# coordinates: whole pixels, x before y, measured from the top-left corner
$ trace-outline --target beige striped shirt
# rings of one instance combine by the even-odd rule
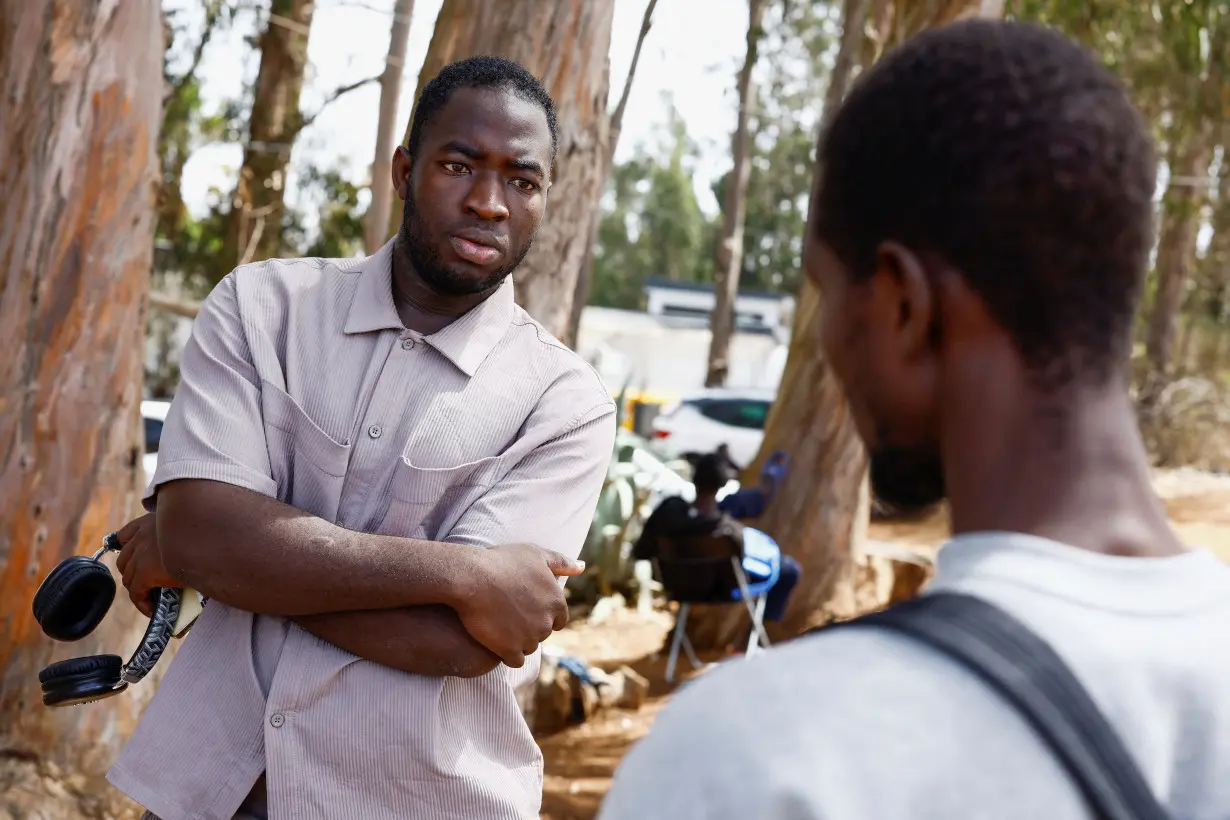
[[[515,305],[511,279],[471,312],[427,338],[403,328],[391,296],[391,244],[362,260],[279,259],[238,268],[205,301],[181,360],[182,379],[162,434],[157,471],[145,498],[149,506],[159,485],[183,477],[223,481],[263,493],[352,530],[485,546],[526,541],[576,557],[588,529],[612,451],[615,406],[596,373]],[[184,641],[134,735],[108,775],[113,784],[163,820],[220,820],[234,816],[263,771],[267,773],[269,813],[274,820],[413,818],[444,820],[536,818],[541,798],[542,758],[518,708],[514,690],[537,676],[537,655],[518,671],[501,665],[484,677],[463,679],[411,675],[359,659],[281,618],[248,613],[212,601]]]

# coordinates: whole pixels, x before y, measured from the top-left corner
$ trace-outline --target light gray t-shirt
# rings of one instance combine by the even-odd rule
[[[955,818],[1086,820],[1090,816],[1068,776],[1019,715],[995,693],[950,659],[907,638],[876,629],[847,629],[802,638],[747,661],[733,661],[685,686],[619,768],[599,820],[710,818],[714,820],[951,820]],[[975,533],[955,538],[942,548],[932,589],[973,593],[1016,616],[1051,645],[1071,667],[1124,740],[1156,794],[1178,820],[1230,819],[1230,568],[1204,549],[1169,558],[1140,559],[1100,555],[1043,539],[1012,533]]]

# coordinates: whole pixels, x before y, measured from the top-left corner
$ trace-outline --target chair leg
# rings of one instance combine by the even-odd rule
[[[686,630],[685,633],[682,644],[685,652],[694,670],[695,669],[700,669],[703,665],[702,663],[696,654],[690,640],[686,635]]]
[[[749,601],[747,606],[751,620],[751,627],[748,645],[745,657],[751,658],[758,648],[767,648],[771,645],[763,625],[763,614],[766,606],[767,596],[763,595],[756,599],[754,607]]]
[[[666,681],[670,684],[674,679],[674,674],[680,648],[686,640],[686,623],[690,605],[684,602],[680,608],[675,627],[666,671]],[[690,642],[686,645],[690,660],[694,657],[691,647]]]

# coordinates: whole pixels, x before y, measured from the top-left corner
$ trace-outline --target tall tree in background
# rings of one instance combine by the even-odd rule
[[[224,251],[212,278],[217,281],[236,265],[280,255],[285,244],[283,233],[288,221],[285,200],[288,165],[295,140],[328,105],[347,93],[379,80],[382,75],[367,77],[334,89],[315,112],[304,115],[299,102],[307,66],[307,50],[316,0],[272,0],[264,29],[259,39],[260,65],[250,108],[247,139],[242,164],[229,211]]]
[[[1226,64],[1230,57],[1230,8],[1221,0],[1192,0],[1180,3],[1154,3],[1147,0],[1090,0],[1077,4],[1062,0],[1011,0],[1007,11],[1015,16],[1056,26],[1083,41],[1124,81],[1147,120],[1153,124],[1168,171],[1162,178],[1168,181],[1159,215],[1159,241],[1142,323],[1145,351],[1142,398],[1144,421],[1149,422],[1153,403],[1168,381],[1175,354],[1176,331],[1184,304],[1195,304],[1188,298],[1192,272],[1196,270],[1197,238],[1211,189],[1210,168],[1219,140],[1225,143],[1226,100],[1230,93]]]
[[[743,261],[744,223],[751,156],[751,136],[748,125],[756,104],[756,94],[752,75],[757,63],[759,42],[763,36],[763,22],[768,0],[748,0],[748,21],[745,56],[737,81],[738,104],[736,126],[732,135],[731,150],[734,166],[725,189],[722,232],[716,250],[715,303],[710,319],[711,339],[705,383],[707,387],[723,385],[729,369],[728,362],[729,348],[734,325],[734,306]]]
[[[158,150],[160,173],[157,187],[153,269],[151,273],[151,308],[164,299],[178,301],[200,283],[202,270],[212,272],[218,265],[222,220],[214,212],[199,221],[192,218],[182,198],[182,174],[192,154],[205,144],[226,139],[230,110],[207,116],[202,109],[200,66],[212,41],[233,24],[237,6],[227,0],[205,0],[201,9],[177,8],[163,10],[167,43],[163,63],[164,92]],[[177,337],[178,317],[156,308],[147,314],[147,341],[154,349],[146,364],[145,388],[151,398],[170,399],[178,382],[180,345]],[[195,10],[204,12],[199,34],[193,31],[191,18]]]
[[[515,275],[518,302],[553,335],[566,336],[577,279],[587,250],[592,217],[601,195],[609,125],[607,113],[610,47],[614,0],[444,0],[419,79],[416,101],[423,88],[446,64],[475,55],[496,55],[517,61],[539,79],[555,100],[559,125],[559,144],[547,212],[531,250]]]
[[[371,255],[386,241],[394,193],[391,183],[392,158],[398,129],[396,119],[414,0],[396,0],[386,65],[380,81],[381,87],[377,140],[372,170],[371,203],[365,218],[365,250]]]
[[[1173,121],[1169,130],[1166,160],[1172,177],[1163,197],[1155,266],[1156,278],[1152,304],[1147,315],[1146,350],[1149,371],[1146,394],[1150,399],[1170,373],[1175,357],[1174,342],[1190,276],[1196,264],[1196,248],[1201,212],[1208,198],[1208,187],[1200,181],[1207,179],[1212,153],[1208,128],[1197,127],[1194,132],[1184,130],[1185,123]]]
[[[613,168],[610,206],[602,215],[595,251],[592,302],[597,305],[635,310],[642,308],[644,282],[651,277],[663,277],[678,281],[711,281],[713,227],[699,207],[692,179],[700,160],[697,146],[688,134],[684,120],[668,97],[666,122],[650,145],[639,145],[633,157]]]
[[[750,126],[753,136],[744,225],[744,249],[739,288],[797,294],[801,279],[803,233],[812,180],[812,158],[822,102],[819,92],[827,84],[834,29],[840,29],[840,7],[827,3],[777,2],[767,11],[759,69],[763,78],[756,81],[758,101]],[[726,189],[733,175],[728,172],[713,187],[718,203],[726,202]]]
[[[607,148],[600,171],[601,185],[605,187],[610,175],[625,113],[645,40],[652,25],[652,17],[658,0],[649,0],[645,9],[629,69],[618,104],[610,116]],[[587,247],[583,257],[582,267],[577,276],[567,330],[561,341],[575,348],[577,344],[582,314],[589,301],[594,267],[594,259],[602,217],[601,209],[596,207],[593,212]]]
[[[1226,362],[1227,347],[1230,342],[1230,281],[1230,123],[1223,123],[1223,134],[1219,174],[1211,205],[1210,224],[1213,233],[1197,272],[1198,287],[1194,319],[1201,325],[1212,325],[1215,330],[1214,339],[1205,361],[1201,362],[1201,369],[1221,375]]]
[[[215,279],[220,279],[236,265],[280,255],[286,177],[293,141],[303,126],[300,110],[300,96],[307,64],[307,50],[315,0],[272,0],[265,28],[259,39],[261,58],[249,118],[248,139],[230,209],[225,250]]]
[[[1172,61],[1168,86],[1172,93],[1168,102],[1170,121],[1165,133],[1166,153],[1171,179],[1163,200],[1161,233],[1157,251],[1155,296],[1148,317],[1146,348],[1150,373],[1146,390],[1147,402],[1171,369],[1175,334],[1191,271],[1195,266],[1196,243],[1200,213],[1207,202],[1211,188],[1209,172],[1216,137],[1226,115],[1226,101],[1230,96],[1227,62],[1230,58],[1230,9],[1223,0],[1194,0],[1186,3],[1164,4],[1157,10],[1159,34],[1168,59]]]
[[[29,609],[37,585],[62,558],[94,550],[105,534],[135,512],[142,469],[138,411],[144,310],[153,238],[163,36],[157,0],[45,0],[0,0],[0,189],[0,258],[5,259],[0,305],[0,449],[0,785],[0,814],[16,817],[70,818],[103,815],[104,799],[83,797],[82,787],[96,787],[143,704],[141,691],[97,709],[48,709],[41,704],[38,671],[54,658],[112,651],[138,641],[141,618],[121,597],[100,628],[66,652],[43,636]],[[60,782],[57,770],[77,784]]]
[[[202,30],[190,47],[182,49],[187,59],[182,69],[176,67],[181,50],[175,48],[191,38],[187,26],[178,20],[186,13],[184,9],[168,10],[164,15],[167,44],[163,65],[164,93],[159,141],[160,177],[158,181],[156,239],[174,253],[189,251],[180,244],[190,219],[181,192],[183,172],[188,160],[205,137],[222,137],[222,117],[204,117],[201,111],[201,83],[198,72],[207,49],[216,34],[228,27],[233,21],[235,6],[223,0],[204,0]]]
[[[774,537],[784,551],[799,560],[803,574],[783,621],[770,630],[778,636],[794,636],[835,616],[848,615],[845,597],[852,577],[853,558],[864,535],[869,507],[866,477],[866,455],[838,383],[822,353],[819,323],[820,294],[806,279],[801,288],[787,361],[778,395],[766,424],[763,443],[755,464],[748,466],[748,475],[757,475],[766,455],[780,449],[791,454],[791,469],[758,526]],[[867,0],[847,0],[844,6],[843,36],[835,65],[871,64],[880,54],[926,28],[979,13],[980,0]],[[700,612],[689,632],[696,646],[726,646],[746,630],[745,624],[722,608]],[[835,71],[832,82],[840,84],[827,96],[825,119],[832,117],[850,76]],[[857,62],[839,52],[854,48],[862,52]],[[867,19],[868,30],[851,23]]]

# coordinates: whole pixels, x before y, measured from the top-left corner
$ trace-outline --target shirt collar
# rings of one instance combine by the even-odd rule
[[[399,330],[405,329],[393,303],[391,273],[394,238],[390,240],[374,254],[358,263],[355,270],[360,279],[352,299],[344,330],[347,335],[390,329]]]
[[[514,312],[514,287],[511,275],[484,301],[440,331],[424,338],[426,342],[448,359],[468,376],[472,376],[507,331]],[[352,300],[344,330],[346,334],[405,329],[397,313],[392,295],[392,251],[395,237],[372,255],[358,264],[357,273],[360,278]]]

